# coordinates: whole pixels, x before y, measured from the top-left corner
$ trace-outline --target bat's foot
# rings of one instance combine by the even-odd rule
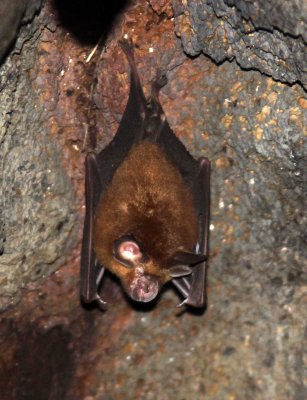
[[[160,89],[166,85],[168,83],[168,79],[165,73],[161,71],[158,71],[157,76],[155,80],[155,85]]]
[[[97,293],[95,300],[99,308],[104,311],[107,310],[107,302],[105,302]]]
[[[132,40],[126,37],[124,37],[118,41],[118,43],[123,50],[126,51],[133,51],[133,44]]]
[[[126,55],[131,68],[133,66],[136,71],[134,56],[133,43],[131,39],[124,38],[120,40],[119,41],[118,43],[119,45]]]
[[[161,71],[158,70],[157,75],[153,82],[152,83],[152,97],[157,98],[160,90],[168,83],[168,79],[166,75],[166,74]]]

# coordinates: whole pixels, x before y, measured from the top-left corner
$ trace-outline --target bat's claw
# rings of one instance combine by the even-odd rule
[[[156,77],[152,83],[152,85],[151,96],[158,101],[158,98],[159,92],[168,82],[168,80],[166,74],[159,70],[157,73]]]
[[[156,77],[153,83],[154,88],[158,91],[168,83],[168,79],[164,71],[163,73],[162,70],[158,70]]]
[[[180,308],[187,303],[188,299],[187,297],[186,299],[185,299],[175,307]]]
[[[95,299],[98,306],[101,310],[105,311],[107,308],[107,302],[106,302],[97,294]]]
[[[130,65],[135,71],[136,75],[137,75],[134,58],[133,44],[132,40],[127,38],[120,39],[118,43],[124,52],[125,53]]]

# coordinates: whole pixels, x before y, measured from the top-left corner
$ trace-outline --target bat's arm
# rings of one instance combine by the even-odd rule
[[[185,303],[186,304],[195,307],[201,308],[205,306],[206,302],[206,289],[207,267],[208,250],[209,228],[210,195],[210,161],[206,158],[202,157],[199,161],[199,169],[198,182],[200,203],[199,210],[199,238],[198,242],[199,248],[199,252],[207,256],[203,262],[193,268],[190,291]]]
[[[104,270],[97,262],[93,246],[93,228],[94,220],[95,202],[97,195],[100,191],[100,184],[97,166],[97,157],[95,153],[88,153],[86,157],[85,202],[86,210],[85,215],[82,246],[81,259],[81,267],[80,290],[81,298],[86,304],[97,300],[101,307],[106,304],[100,297],[97,291],[100,282],[103,276]]]

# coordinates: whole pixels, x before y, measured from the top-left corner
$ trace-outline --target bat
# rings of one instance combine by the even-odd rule
[[[165,283],[171,281],[183,297],[182,305],[200,308],[206,305],[206,272],[208,253],[210,186],[210,161],[204,157],[197,160],[193,158],[171,129],[167,121],[159,100],[159,91],[167,82],[166,74],[159,72],[152,83],[150,96],[146,100],[134,60],[133,43],[123,39],[119,43],[127,58],[130,68],[130,90],[127,104],[118,129],[111,143],[100,152],[90,151],[86,154],[85,167],[85,201],[86,205],[81,256],[81,275],[80,288],[82,302],[89,303],[95,301],[102,309],[106,309],[106,303],[98,292],[106,269],[118,277],[126,294],[135,301],[144,303],[154,300]]]

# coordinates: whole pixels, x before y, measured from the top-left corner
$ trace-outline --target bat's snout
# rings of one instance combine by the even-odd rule
[[[141,273],[137,273],[130,286],[128,289],[128,293],[133,300],[140,302],[149,302],[153,300],[158,294],[160,287],[159,281],[156,277],[148,275]]]

